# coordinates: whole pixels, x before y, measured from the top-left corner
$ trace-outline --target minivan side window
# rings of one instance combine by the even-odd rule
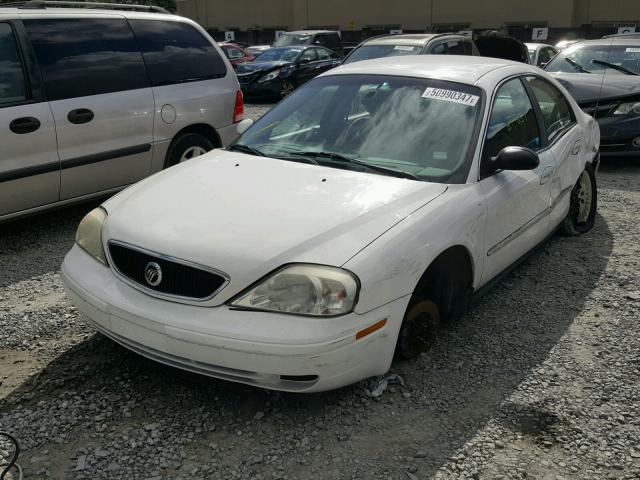
[[[27,101],[27,91],[24,72],[14,33],[11,26],[7,23],[0,23],[0,108],[5,106]]]
[[[187,23],[159,20],[129,20],[130,24],[139,42],[148,71],[153,86],[158,86],[220,78],[224,77],[227,72],[226,65],[211,42],[195,28]]]
[[[465,55],[464,47],[460,41],[455,40],[453,41],[448,41],[447,44],[447,54],[452,55]]]
[[[527,77],[527,81],[533,92],[541,111],[549,143],[552,142],[575,123],[575,118],[572,109],[564,95],[554,86],[548,82],[538,77]]]
[[[132,32],[125,19],[110,18],[106,19],[79,18],[75,19],[45,19],[23,20],[43,76],[46,96],[51,101],[144,88],[149,86],[148,78],[141,55]]]
[[[488,126],[482,160],[482,169],[481,173],[484,178],[487,171],[488,161],[495,156],[504,148],[510,146],[521,146],[537,150],[541,147],[540,133],[535,112],[528,95],[520,79],[515,78],[506,82],[501,86],[496,94]]]

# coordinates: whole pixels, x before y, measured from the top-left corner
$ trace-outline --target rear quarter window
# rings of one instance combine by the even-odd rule
[[[227,72],[225,63],[211,42],[192,26],[186,23],[158,20],[129,20],[138,41],[148,70],[152,86],[158,86],[224,77]]]

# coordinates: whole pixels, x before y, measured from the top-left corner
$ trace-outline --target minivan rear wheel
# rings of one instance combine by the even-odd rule
[[[175,138],[171,146],[170,146],[165,164],[165,168],[167,168],[192,159],[205,153],[206,153],[214,148],[213,143],[205,137],[196,133],[184,133]]]

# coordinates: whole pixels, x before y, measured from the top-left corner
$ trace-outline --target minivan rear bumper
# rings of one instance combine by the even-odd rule
[[[223,147],[227,147],[240,136],[237,131],[237,124],[232,124],[225,127],[219,128],[217,131],[221,141]]]

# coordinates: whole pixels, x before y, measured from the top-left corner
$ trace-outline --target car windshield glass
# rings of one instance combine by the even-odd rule
[[[236,143],[257,149],[266,156],[295,161],[307,158],[320,165],[383,174],[385,169],[403,173],[402,177],[439,182],[462,183],[466,180],[476,136],[475,130],[482,107],[482,93],[478,87],[451,82],[419,78],[373,75],[335,75],[315,79],[289,97],[260,119]]]
[[[307,34],[294,34],[284,34],[279,37],[274,43],[274,47],[282,47],[294,45],[310,45],[313,41],[313,35]]]
[[[301,49],[285,48],[273,48],[266,51],[259,55],[259,59],[261,62],[274,61],[280,61],[293,62],[298,56],[302,50]]]
[[[346,64],[366,60],[386,57],[410,55],[414,55],[419,54],[422,49],[422,46],[398,45],[365,45],[355,49],[344,62]]]
[[[584,45],[578,44],[567,48],[559,53],[547,66],[545,70],[551,72],[603,74],[624,75],[631,73],[640,74],[640,43],[636,45],[612,45],[608,43],[597,45]]]

